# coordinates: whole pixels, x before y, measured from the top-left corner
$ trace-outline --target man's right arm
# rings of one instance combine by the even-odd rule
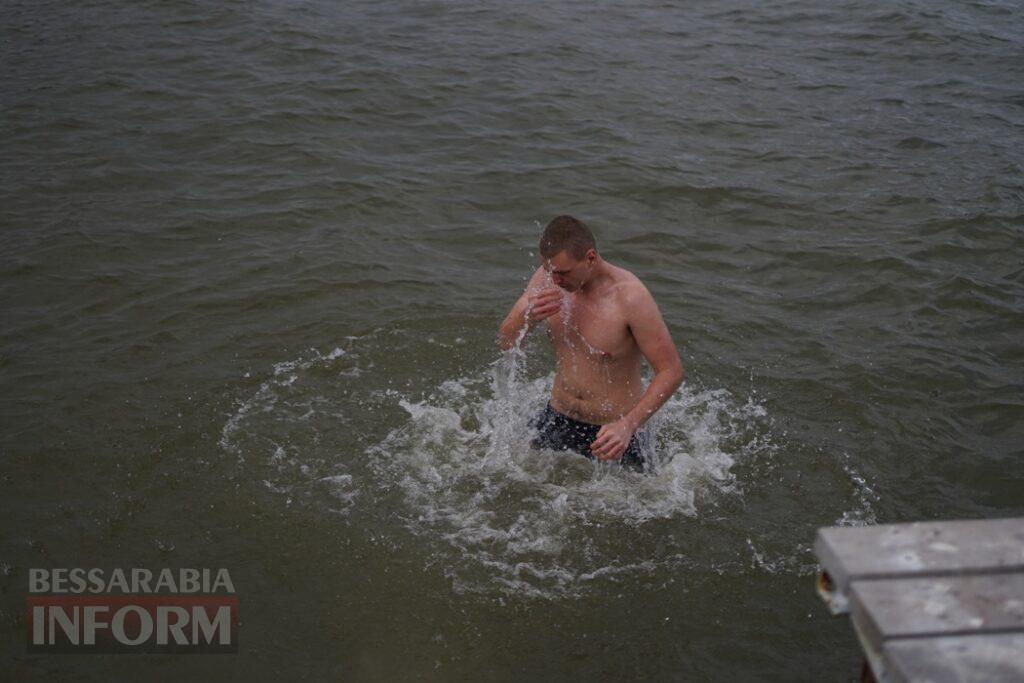
[[[546,307],[542,309],[536,306],[537,292],[543,287],[545,278],[547,274],[542,266],[534,273],[522,294],[513,306],[499,328],[498,343],[502,350],[507,350],[521,341],[520,336],[524,339],[527,333],[543,319],[551,315],[555,311],[548,312]]]

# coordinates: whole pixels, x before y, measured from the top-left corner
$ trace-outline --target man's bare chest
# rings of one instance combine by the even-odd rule
[[[548,319],[548,332],[556,351],[565,351],[584,354],[608,361],[616,359],[635,351],[635,344],[624,312],[612,302],[596,303],[585,301],[571,296],[566,298],[561,311]]]

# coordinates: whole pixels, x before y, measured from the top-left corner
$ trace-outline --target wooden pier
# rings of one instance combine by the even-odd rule
[[[993,683],[1024,682],[1024,518],[936,522],[819,529],[815,547],[822,569],[816,588],[834,615],[848,612],[866,657],[862,680],[884,683]]]

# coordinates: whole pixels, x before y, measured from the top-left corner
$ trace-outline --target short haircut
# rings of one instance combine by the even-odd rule
[[[548,260],[563,251],[568,251],[573,258],[580,260],[584,257],[589,249],[596,248],[596,242],[592,232],[585,223],[569,215],[560,215],[551,220],[542,233],[539,244],[539,250],[542,257]]]

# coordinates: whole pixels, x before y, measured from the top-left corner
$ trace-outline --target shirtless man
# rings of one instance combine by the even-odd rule
[[[498,337],[502,350],[522,342],[528,332],[544,321],[556,356],[556,376],[549,404],[532,423],[539,432],[532,445],[563,450],[570,449],[600,460],[618,460],[624,465],[642,471],[644,462],[636,432],[676,391],[685,377],[680,358],[652,295],[635,275],[604,260],[597,252],[594,237],[586,224],[570,216],[558,216],[550,222],[542,234],[539,247],[542,263],[501,325]],[[641,380],[641,355],[656,372],[646,391]]]

